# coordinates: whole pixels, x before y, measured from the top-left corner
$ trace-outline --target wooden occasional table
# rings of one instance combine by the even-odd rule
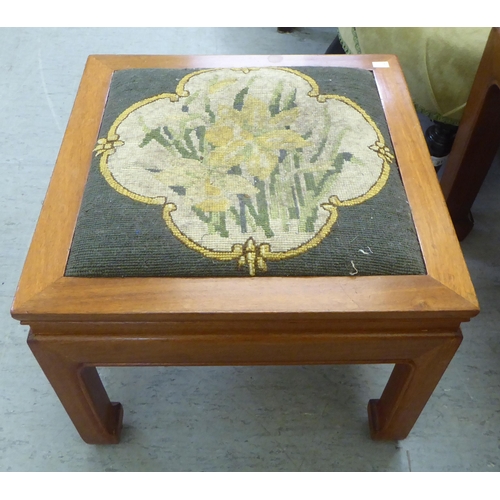
[[[382,395],[367,404],[372,439],[396,440],[406,438],[461,342],[460,324],[478,313],[478,303],[398,61],[391,55],[327,56],[100,56],[89,57],[13,305],[11,316],[30,326],[28,344],[84,441],[91,444],[119,443],[123,412],[121,403],[111,403],[97,373],[96,366],[181,365],[248,365],[390,363],[396,365]],[[378,103],[369,104],[362,83],[372,79]],[[357,131],[361,141],[351,152],[342,141]],[[390,197],[400,182],[399,209]],[[376,238],[370,232],[375,219],[381,232]],[[313,207],[314,200],[326,189],[326,197]],[[398,230],[400,215],[409,232]],[[413,250],[401,251],[413,237]],[[281,193],[283,204],[271,203]],[[380,171],[371,182],[374,164]],[[376,105],[383,111],[376,121]]]

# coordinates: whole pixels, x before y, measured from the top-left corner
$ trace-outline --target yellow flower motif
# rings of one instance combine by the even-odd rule
[[[229,208],[230,202],[225,198],[208,198],[201,202],[196,205],[196,207],[205,212],[225,212]]]
[[[227,79],[216,83],[211,85],[208,90],[208,94],[213,94],[222,90],[238,81],[237,78],[230,78],[232,79]]]
[[[206,159],[200,160],[177,158],[171,161],[170,166],[161,172],[155,174],[156,178],[166,186],[182,186],[186,191],[186,196],[196,202],[193,206],[206,212],[222,212],[227,210],[231,204],[231,198],[240,194],[251,196],[257,194],[258,190],[250,181],[239,175],[227,175],[227,167],[221,168],[208,165],[210,158],[210,154]]]
[[[230,168],[235,165],[239,165],[251,175],[263,180],[267,179],[275,168],[278,162],[281,150],[293,150],[311,145],[300,134],[290,129],[290,125],[298,118],[298,108],[282,111],[272,116],[268,106],[260,100],[250,95],[245,100],[241,110],[227,107],[220,107],[217,122],[206,133],[206,140],[214,146],[209,157],[209,165]]]
[[[196,207],[206,212],[222,212],[227,210],[230,204],[228,199],[224,197],[223,193],[221,189],[215,185],[211,183],[209,178],[206,178],[204,184],[204,189],[201,190],[204,195],[204,199],[196,205]]]
[[[96,157],[106,152],[110,155],[115,152],[116,147],[118,147],[124,144],[124,142],[119,140],[119,136],[116,134],[111,134],[106,138],[102,138],[97,141],[97,145],[93,151],[96,152]]]

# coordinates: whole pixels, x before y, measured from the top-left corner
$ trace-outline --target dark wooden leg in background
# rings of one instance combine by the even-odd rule
[[[335,54],[340,55],[345,54],[345,52],[340,41],[340,39],[337,35],[335,38],[329,46],[326,51],[325,54]]]
[[[456,138],[456,146],[451,153],[441,180],[441,184],[458,237],[461,241],[468,235],[473,226],[473,220],[470,212],[476,197],[491,165],[500,144],[500,88],[491,86],[485,97],[481,111],[475,118],[472,123],[462,123]]]
[[[441,180],[441,186],[459,239],[463,240],[473,227],[473,221],[470,210],[500,145],[500,28],[493,28],[488,39],[457,134],[456,138]]]
[[[111,403],[105,390],[95,367],[86,366],[76,363],[57,353],[57,348],[44,342],[39,342],[31,332],[28,337],[28,344],[49,381],[83,440],[90,444],[115,444],[119,442],[123,413],[121,403]]]
[[[406,438],[441,378],[463,339],[460,330],[439,346],[424,354],[409,364],[396,364],[380,400],[369,400],[368,409],[371,437],[376,440],[400,440]]]

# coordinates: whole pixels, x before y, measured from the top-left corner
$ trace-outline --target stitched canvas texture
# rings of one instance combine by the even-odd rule
[[[66,276],[107,277],[159,276],[192,277],[217,276],[315,276],[425,274],[425,268],[372,72],[345,68],[275,68],[160,69],[119,71],[114,73],[67,265]]]

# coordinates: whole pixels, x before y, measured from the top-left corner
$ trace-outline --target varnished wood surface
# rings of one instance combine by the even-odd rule
[[[454,291],[476,307],[478,306],[474,290],[446,205],[420,126],[418,119],[404,80],[402,70],[390,73],[381,69],[374,72],[379,85],[379,89],[402,178],[407,194],[428,274],[444,286]],[[397,58],[393,57],[390,61],[391,67],[400,69]]]
[[[92,158],[92,151],[97,141],[97,137],[113,71],[95,58],[90,57],[87,62],[49,186],[20,280],[13,308],[31,299],[63,276],[81,201]]]
[[[450,314],[455,310],[459,318],[476,314],[478,307],[473,288],[431,164],[417,118],[396,58],[385,55],[333,56],[104,56],[89,57],[79,91],[20,282],[12,310],[13,317],[26,321],[48,314],[52,318],[60,313],[66,321],[72,314],[115,319],[117,315],[123,314],[124,319],[135,315],[190,313],[314,312],[321,313],[355,312],[404,313],[445,310]],[[411,206],[429,277],[357,277],[296,279],[284,278],[186,279],[158,278],[150,279],[97,279],[67,278],[63,275],[94,146],[112,73],[117,69],[163,67],[213,67],[286,65],[291,66],[311,65],[359,67],[372,70],[374,62],[386,61],[390,67],[375,68],[374,72],[391,132],[403,180]]]
[[[271,333],[264,331],[255,334],[235,333],[231,336],[218,334],[190,335],[186,333],[179,335],[170,335],[167,330],[163,335],[151,336],[120,336],[102,335],[98,337],[83,335],[77,338],[73,335],[31,335],[29,340],[77,364],[101,366],[170,366],[201,365],[221,366],[309,364],[329,364],[412,363],[455,338],[456,332],[433,332],[424,334],[403,332],[398,334],[368,334],[364,333],[348,334],[333,332],[313,334],[303,333],[288,336],[280,332]]]
[[[54,336],[80,338],[107,337],[157,339],[184,337],[215,335],[225,337],[234,337],[241,334],[248,337],[283,333],[283,322],[286,322],[286,336],[305,334],[315,336],[328,335],[349,335],[354,334],[379,335],[383,332],[389,335],[421,334],[427,336],[457,330],[460,325],[460,319],[443,317],[429,318],[424,321],[420,318],[382,319],[372,318],[362,322],[351,318],[338,316],[333,320],[296,314],[277,318],[273,315],[262,316],[258,318],[252,317],[232,322],[212,316],[198,316],[196,320],[186,321],[170,321],[166,320],[146,321],[46,321],[30,322],[31,331],[38,337],[45,336]]]
[[[413,356],[410,363],[397,363],[379,400],[369,400],[368,411],[371,435],[375,440],[399,439],[406,438],[453,357],[462,340],[462,335],[460,330],[441,340],[438,346],[428,349],[424,354]]]
[[[47,288],[24,306],[26,310],[18,309],[14,313],[16,318],[25,321],[45,319],[92,319],[129,321],[140,319],[144,321],[157,319],[188,320],[203,314],[212,318],[232,316],[256,317],[270,315],[290,316],[311,313],[314,317],[363,316],[370,318],[386,316],[416,318],[450,316],[466,320],[476,313],[476,308],[468,301],[429,276],[397,277],[279,278],[193,278],[189,279],[169,278],[62,278]]]
[[[361,68],[369,70],[373,68],[373,61],[387,61],[387,55],[355,55],[347,57],[339,55],[325,57],[324,55],[234,55],[201,56],[191,55],[135,55],[128,56],[100,55],[91,57],[103,64],[116,70],[142,68],[207,68],[218,67],[222,68],[233,67],[262,67],[285,66],[323,66]]]
[[[500,145],[500,28],[493,28],[488,39],[455,140],[454,144],[441,179],[441,186],[460,241],[464,239],[473,227],[473,221],[469,214],[477,195]]]
[[[461,342],[460,324],[478,313],[477,300],[426,147],[420,127],[396,58],[384,55],[357,56],[93,56],[89,58],[15,298],[11,315],[31,327],[28,344],[83,439],[88,443],[107,444],[119,442],[123,412],[121,404],[110,402],[95,366],[168,365],[230,365],[360,363],[395,363],[395,367],[383,395],[369,402],[368,415],[373,439],[403,439],[408,434]],[[397,276],[289,278],[64,278],[64,271],[112,73],[119,69],[164,67],[168,68],[281,66],[337,66],[373,69],[378,86],[428,272],[426,276]],[[388,63],[373,68],[374,61]]]
[[[29,345],[81,436],[87,443],[102,444],[118,443],[122,422],[122,409],[120,403],[111,403],[93,366],[176,365],[256,365],[348,363],[395,363],[394,368],[386,388],[379,399],[369,401],[368,412],[372,439],[404,439],[410,431],[451,360],[462,339],[461,331],[457,331],[415,335],[410,333],[369,335],[365,334],[340,335],[333,332],[313,336],[309,334],[289,335],[265,332],[256,337],[237,333],[230,337],[217,334],[212,335],[140,337],[116,337],[103,335],[97,338],[89,336],[42,336],[29,333]]]

